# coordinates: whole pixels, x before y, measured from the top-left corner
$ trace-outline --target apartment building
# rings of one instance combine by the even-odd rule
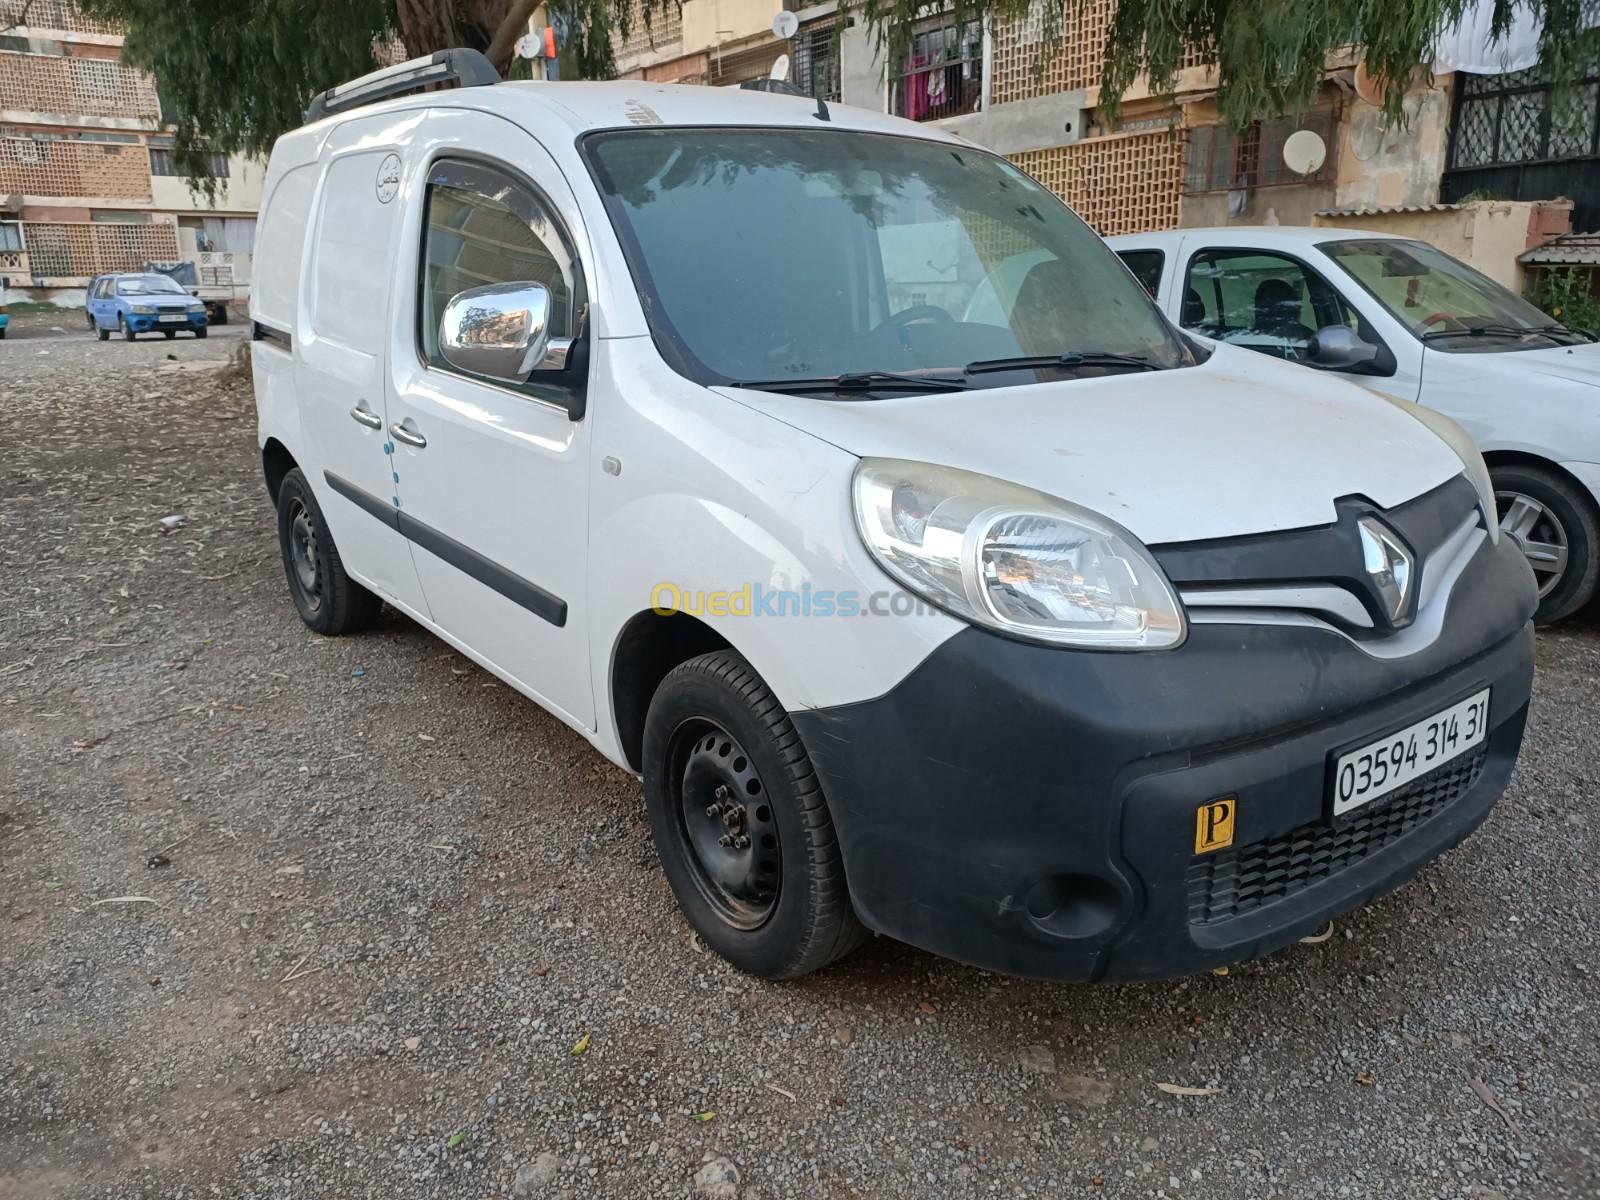
[[[1053,32],[1038,5],[1030,16],[988,28],[948,12],[927,14],[911,29],[910,50],[901,61],[884,61],[877,37],[847,4],[800,5],[794,0],[686,0],[649,13],[636,0],[632,30],[616,47],[619,73],[635,78],[728,85],[769,73],[787,56],[786,78],[815,95],[939,125],[1007,156],[1059,194],[1104,235],[1219,224],[1374,224],[1445,240],[1470,253],[1471,230],[1491,223],[1513,234],[1484,240],[1499,247],[1483,267],[1513,283],[1520,268],[1503,252],[1521,236],[1530,247],[1563,230],[1569,211],[1577,228],[1600,229],[1600,77],[1585,82],[1575,116],[1554,120],[1552,90],[1536,65],[1508,73],[1499,53],[1481,54],[1478,62],[1442,61],[1417,74],[1400,128],[1386,124],[1357,49],[1331,58],[1323,86],[1308,111],[1256,122],[1241,132],[1226,127],[1215,105],[1215,75],[1195,59],[1184,65],[1172,96],[1158,96],[1136,83],[1113,121],[1100,104],[1099,81],[1116,0],[1070,4]],[[1285,141],[1301,129],[1316,134],[1325,152],[1311,169],[1295,170],[1284,157]],[[792,38],[776,37],[773,20],[786,7],[798,17]],[[1471,211],[1487,191],[1495,212]]]
[[[121,62],[121,31],[83,16],[69,0],[0,0],[0,274],[11,300],[40,299],[75,304],[92,276],[112,271],[139,270],[149,263],[192,263],[203,296],[243,300],[248,290],[255,221],[264,173],[261,165],[238,157],[215,155],[210,168],[219,185],[214,202],[198,198],[174,169],[154,81]]]

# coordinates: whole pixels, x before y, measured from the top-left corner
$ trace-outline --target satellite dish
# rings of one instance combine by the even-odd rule
[[[793,11],[784,10],[777,13],[773,20],[771,28],[775,36],[781,39],[786,40],[793,38],[798,30],[799,23],[797,15]]]
[[[1311,130],[1302,129],[1290,135],[1285,141],[1283,147],[1283,161],[1289,169],[1299,175],[1309,175],[1315,172],[1324,164],[1326,157],[1326,143],[1320,135]]]
[[[1370,72],[1364,60],[1355,67],[1353,78],[1353,86],[1357,96],[1366,103],[1374,107],[1381,107],[1383,103],[1383,91],[1379,79]]]
[[[789,54],[781,54],[772,66],[769,76],[772,80],[784,81],[788,80],[791,62]]]

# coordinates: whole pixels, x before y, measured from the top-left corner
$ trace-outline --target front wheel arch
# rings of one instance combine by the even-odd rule
[[[1585,484],[1561,465],[1537,455],[1519,451],[1488,451],[1484,455],[1496,493],[1503,491],[1502,481],[1523,481],[1524,485],[1536,485],[1541,482],[1571,508],[1566,533],[1569,540],[1569,559],[1566,571],[1571,573],[1541,598],[1535,621],[1539,624],[1550,624],[1571,615],[1588,604],[1600,590],[1600,505]]]
[[[662,681],[677,666],[703,654],[732,648],[726,639],[702,621],[683,613],[662,614],[646,609],[630,617],[615,640],[610,671],[611,706],[620,749],[630,770],[641,771],[644,731],[650,703]]]

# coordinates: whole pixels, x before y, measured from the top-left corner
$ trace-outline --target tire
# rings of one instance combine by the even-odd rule
[[[135,332],[130,325],[128,325],[123,316],[119,314],[118,319],[118,325],[124,339],[130,342],[137,340]]]
[[[229,322],[229,317],[228,310],[225,304],[219,304],[211,311],[215,314],[209,317],[210,323],[219,326],[226,326]]]
[[[1600,518],[1591,499],[1570,479],[1552,470],[1533,465],[1509,464],[1490,469],[1503,529],[1528,556],[1541,595],[1534,622],[1545,625],[1563,619],[1586,605],[1600,588]],[[1558,572],[1550,568],[1566,552]]]
[[[718,651],[689,660],[668,673],[652,698],[644,730],[643,773],[649,820],[665,874],[684,915],[708,945],[737,968],[768,979],[793,979],[827,966],[857,947],[866,935],[851,906],[840,849],[820,782],[787,712],[747,662],[734,651]],[[747,847],[720,845],[717,835],[745,837]]]
[[[102,328],[97,329],[98,340],[103,342],[108,340],[110,336],[110,331]]]
[[[207,328],[202,326],[194,330],[194,334],[197,339],[203,339],[207,336],[208,330]]]
[[[349,578],[320,508],[302,471],[296,467],[286,474],[279,488],[277,505],[280,548],[290,592],[300,616],[306,625],[322,635],[335,636],[356,633],[372,625],[381,609],[381,599],[358,583]]]
[[[164,330],[163,332],[165,339],[171,340],[175,339],[176,334],[176,330]]]
[[[98,329],[97,323],[92,313],[86,311],[86,325],[92,332]]]

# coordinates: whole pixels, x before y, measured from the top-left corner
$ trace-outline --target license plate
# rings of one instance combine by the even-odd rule
[[[187,316],[182,314],[172,315],[163,314],[157,319],[162,323],[173,323],[178,324],[187,323]]]
[[[1332,812],[1335,818],[1380,798],[1479,745],[1486,739],[1490,689],[1486,689],[1444,710],[1364,746],[1337,756],[1334,767]]]

